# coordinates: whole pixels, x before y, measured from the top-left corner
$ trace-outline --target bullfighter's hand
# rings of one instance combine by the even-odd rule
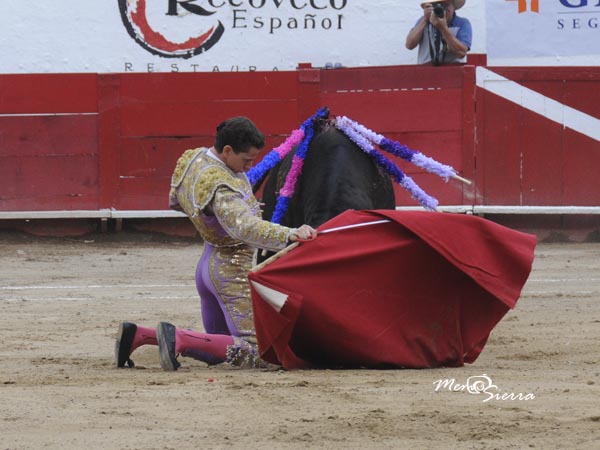
[[[300,227],[296,229],[291,233],[290,240],[293,242],[299,240],[309,240],[314,239],[317,235],[317,231],[310,226],[305,224]]]

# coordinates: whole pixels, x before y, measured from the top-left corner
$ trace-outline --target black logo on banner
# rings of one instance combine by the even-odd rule
[[[184,42],[178,43],[167,38],[150,24],[149,17],[148,4],[153,0],[118,0],[121,17],[129,35],[141,46],[152,54],[169,58],[180,58],[187,59],[204,52],[208,50],[218,43],[225,30],[223,24],[219,21],[214,22],[207,30],[203,30],[196,33],[189,33]],[[172,19],[185,20],[189,22],[195,19],[211,17],[217,11],[210,11],[197,4],[196,0],[163,0],[159,2],[166,7],[159,14],[161,21]],[[195,20],[193,24],[203,21]],[[156,1],[152,4],[155,8]]]

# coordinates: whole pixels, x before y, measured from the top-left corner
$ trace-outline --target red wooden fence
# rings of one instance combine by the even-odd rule
[[[170,176],[176,160],[185,149],[212,144],[215,124],[228,117],[241,114],[251,117],[267,136],[267,148],[274,147],[320,106],[329,106],[333,114],[349,116],[374,130],[455,167],[465,177],[476,181],[471,187],[452,181],[448,184],[405,163],[400,166],[443,205],[600,205],[600,183],[596,174],[600,161],[599,141],[563,127],[477,86],[475,66],[433,67],[393,66],[324,70],[308,68],[290,72],[132,74],[62,74],[0,75],[0,211],[166,210]],[[519,69],[495,68],[495,71],[542,94],[598,118],[600,114],[600,68]],[[397,205],[417,205],[403,190],[397,189]]]
[[[538,113],[528,110],[479,88],[477,92],[477,177],[479,197],[474,202],[491,205],[561,205],[600,206],[600,181],[597,168],[600,161],[600,141],[548,120]],[[597,132],[600,127],[600,68],[503,68],[493,69],[497,73],[553,100],[597,119]]]

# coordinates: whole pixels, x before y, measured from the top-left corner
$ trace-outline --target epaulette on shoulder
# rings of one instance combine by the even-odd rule
[[[181,182],[190,164],[194,161],[198,154],[204,150],[204,148],[188,149],[182,154],[178,160],[172,176],[171,183],[171,188],[177,188]]]

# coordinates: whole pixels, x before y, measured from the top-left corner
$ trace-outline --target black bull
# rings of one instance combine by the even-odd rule
[[[297,227],[306,224],[317,227],[331,218],[349,209],[359,210],[372,209],[395,209],[394,189],[390,177],[382,172],[369,156],[365,153],[342,132],[325,122],[315,133],[307,152],[303,167],[302,174],[299,178],[287,211],[280,224],[290,227]],[[270,172],[264,188],[262,200],[264,204],[263,218],[270,221],[275,209],[278,194],[291,167],[293,151],[276,166]]]

